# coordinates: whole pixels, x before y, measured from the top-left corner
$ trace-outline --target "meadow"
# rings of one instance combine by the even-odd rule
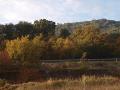
[[[101,77],[91,76],[82,76],[81,78],[75,79],[58,79],[60,80],[49,79],[48,81],[44,82],[31,82],[19,84],[15,84],[13,85],[7,84],[3,87],[0,90],[119,90],[120,88],[120,82],[119,78],[112,77],[108,76]]]
[[[120,88],[120,62],[108,61],[110,62],[104,61],[90,61],[86,62],[73,62],[55,63],[43,63],[40,65],[31,65],[25,66],[23,67],[27,67],[30,72],[24,71],[24,74],[22,71],[22,75],[25,79],[26,80],[21,83],[11,83],[8,81],[4,79],[1,79],[0,82],[0,90],[119,90]],[[32,68],[36,69],[35,68],[46,72],[38,73],[37,73],[37,77],[39,74],[41,77],[34,79],[32,78],[36,77],[35,74],[31,74],[37,72],[34,71],[31,71]],[[41,79],[45,79],[41,81],[40,81]],[[26,73],[28,74],[25,74]],[[32,75],[29,75],[30,74]]]

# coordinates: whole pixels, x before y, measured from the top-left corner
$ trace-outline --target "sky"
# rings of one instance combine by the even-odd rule
[[[58,23],[75,22],[85,21],[89,20],[102,19],[104,18],[108,19],[115,20],[119,21],[120,19],[120,0],[0,0],[0,22],[1,24],[12,23],[17,23],[20,21],[25,21],[32,22],[39,19],[46,19],[54,21]]]

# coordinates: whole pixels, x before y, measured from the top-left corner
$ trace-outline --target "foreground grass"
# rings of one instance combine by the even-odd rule
[[[33,80],[30,79],[36,76],[33,75],[32,77],[28,75],[28,79],[26,81],[29,83],[17,84],[12,84],[14,85],[9,84],[4,80],[0,80],[0,90],[120,90],[120,81],[118,77],[120,77],[120,62],[109,62],[99,61],[96,61],[92,62],[74,62],[56,63],[44,63],[34,67],[30,65],[30,66],[26,68],[29,68],[38,69],[38,71],[41,70],[46,71],[39,74],[38,72],[37,75],[38,75],[42,74],[46,76],[46,79],[44,79],[49,81],[42,82],[28,82]],[[43,77],[39,78],[38,79],[37,81],[42,78]],[[86,76],[81,76],[83,75],[88,75]],[[9,68],[8,69],[10,72]],[[14,73],[13,76],[14,78]],[[53,79],[48,79],[51,78]],[[63,79],[66,78],[68,79]],[[57,78],[59,79],[56,79]]]
[[[2,86],[0,90],[120,90],[120,82],[119,78],[112,77],[108,76],[101,77],[89,76],[82,76],[81,78],[77,79],[65,79],[53,80],[51,79],[45,82],[40,83],[38,82],[33,82],[25,83],[21,84],[11,85],[8,84],[3,87]]]

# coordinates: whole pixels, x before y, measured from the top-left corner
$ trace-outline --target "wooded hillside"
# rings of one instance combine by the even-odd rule
[[[1,53],[7,52],[7,56],[5,53],[3,57],[8,57],[9,54],[9,59],[14,62],[20,62],[24,63],[33,62],[38,62],[41,60],[46,60],[65,59],[88,58],[117,58],[115,57],[119,58],[120,56],[120,32],[119,34],[120,28],[120,22],[118,21],[109,20],[103,19],[77,23],[73,23],[61,24],[56,25],[56,23],[45,19],[40,19],[42,20],[37,20],[32,24],[33,23],[23,22],[24,21],[17,23],[19,24],[12,24],[0,25],[0,35],[1,43],[0,47]]]

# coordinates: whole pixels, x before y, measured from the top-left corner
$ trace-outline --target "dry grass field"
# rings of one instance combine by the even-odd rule
[[[49,79],[48,81],[44,82],[31,82],[20,84],[16,84],[12,85],[8,84],[5,84],[3,88],[2,86],[0,90],[120,90],[120,82],[119,78],[112,77],[108,76],[101,77],[91,76],[82,76],[81,78],[77,79],[61,79],[57,80]]]
[[[19,84],[10,83],[9,81],[1,79],[0,82],[0,90],[120,90],[120,70],[120,62],[76,62],[66,62],[64,63],[46,63],[36,67],[36,65],[34,68],[38,68],[47,71],[47,73],[43,72],[46,76],[47,75],[45,80],[43,81],[39,81],[42,77],[37,79],[39,80],[37,81],[30,81],[32,80],[31,78],[35,77],[34,75],[29,77],[29,75],[26,77],[28,77],[27,82],[17,83]],[[28,69],[33,68],[29,66]],[[24,74],[23,77],[25,77]],[[40,75],[39,72],[38,74]]]

